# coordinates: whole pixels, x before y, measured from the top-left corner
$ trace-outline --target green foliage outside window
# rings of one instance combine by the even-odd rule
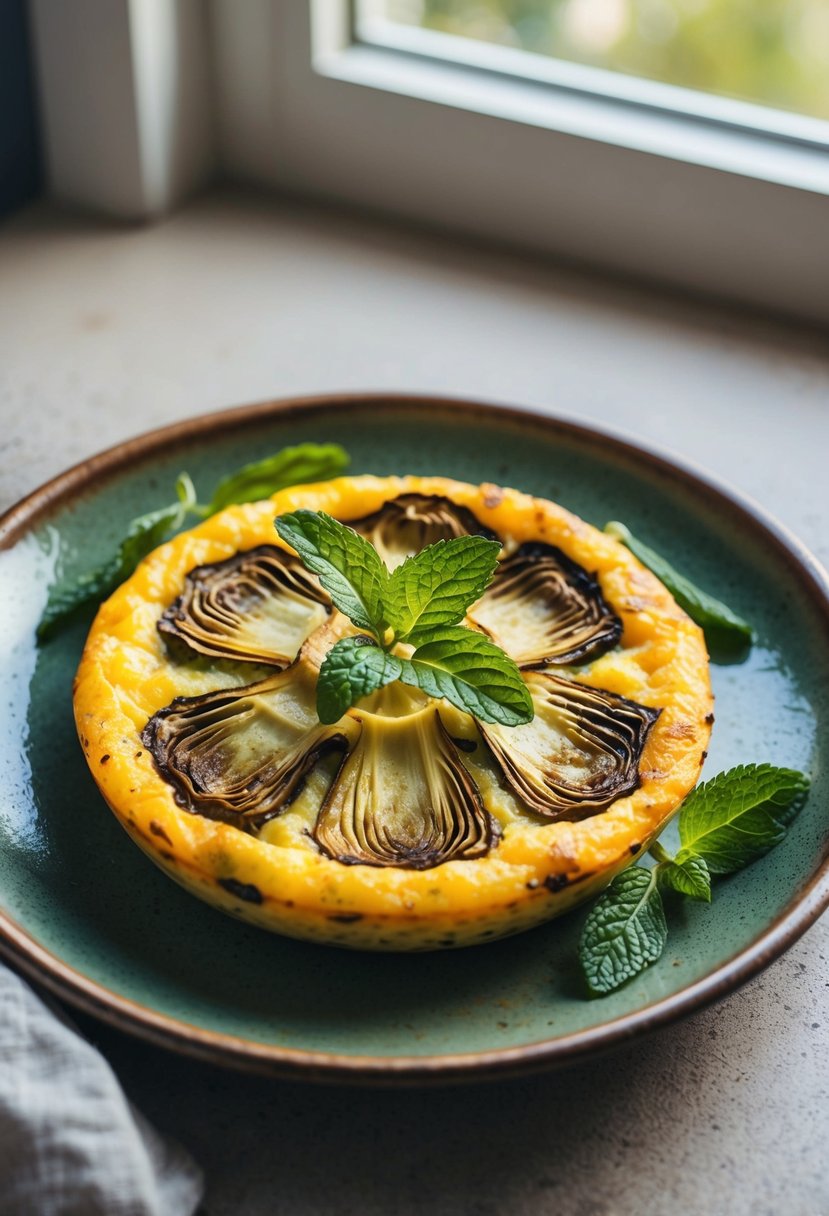
[[[513,47],[602,68],[829,119],[829,0],[385,0],[387,16],[392,20]]]

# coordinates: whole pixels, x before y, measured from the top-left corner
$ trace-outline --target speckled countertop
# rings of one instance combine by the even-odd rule
[[[101,226],[40,204],[0,228],[0,509],[76,460],[149,427],[245,401],[324,390],[395,389],[484,397],[596,421],[681,454],[751,494],[829,562],[829,336],[645,292],[452,242],[236,194],[213,194],[152,229]],[[829,1207],[829,922],[827,916],[765,973],[722,1003],[621,1052],[563,1072],[483,1087],[392,1092],[303,1087],[238,1076],[173,1056],[83,1019],[82,1026],[103,1048],[138,1107],[188,1146],[207,1172],[209,1216],[643,1216],[679,1211],[689,1216],[825,1216]]]

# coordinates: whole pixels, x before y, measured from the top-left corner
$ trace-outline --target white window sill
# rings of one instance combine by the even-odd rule
[[[759,499],[829,562],[824,522],[829,513],[824,453],[829,449],[829,365],[824,334],[603,279],[349,215],[237,192],[214,192],[153,228],[114,229],[40,203],[0,230],[0,381],[6,458],[1,489],[6,504],[70,463],[129,435],[191,414],[282,395],[357,389],[386,389],[477,397],[586,419],[680,453]]]

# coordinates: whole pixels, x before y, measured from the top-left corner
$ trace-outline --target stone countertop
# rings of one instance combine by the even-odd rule
[[[0,229],[0,510],[68,465],[128,436],[188,416],[258,399],[334,390],[382,389],[481,397],[596,422],[682,455],[757,499],[828,563],[829,336],[686,300],[345,215],[233,193],[213,193],[152,228],[114,228],[38,204]],[[136,1105],[190,1148],[207,1173],[209,1216],[530,1216],[658,1216],[676,1209],[690,1216],[822,1216],[829,1211],[829,916],[762,975],[716,1006],[612,1055],[547,1076],[469,1088],[387,1091],[306,1087],[232,1074],[165,1053],[83,1017],[82,1027],[104,1049]]]

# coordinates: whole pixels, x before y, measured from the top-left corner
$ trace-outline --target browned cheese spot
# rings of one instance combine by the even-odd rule
[[[263,904],[263,896],[259,889],[253,884],[241,882],[232,878],[225,878],[223,879],[218,879],[218,884],[231,894],[244,901],[256,904]]]
[[[557,893],[564,889],[570,881],[566,875],[562,874],[549,875],[545,878],[544,883],[545,887],[552,893]]]
[[[696,730],[693,724],[684,722],[679,722],[673,724],[665,729],[665,735],[668,737],[682,739],[695,737]]]
[[[165,830],[156,820],[151,820],[149,827],[152,835],[159,837],[172,847],[172,842]]]

